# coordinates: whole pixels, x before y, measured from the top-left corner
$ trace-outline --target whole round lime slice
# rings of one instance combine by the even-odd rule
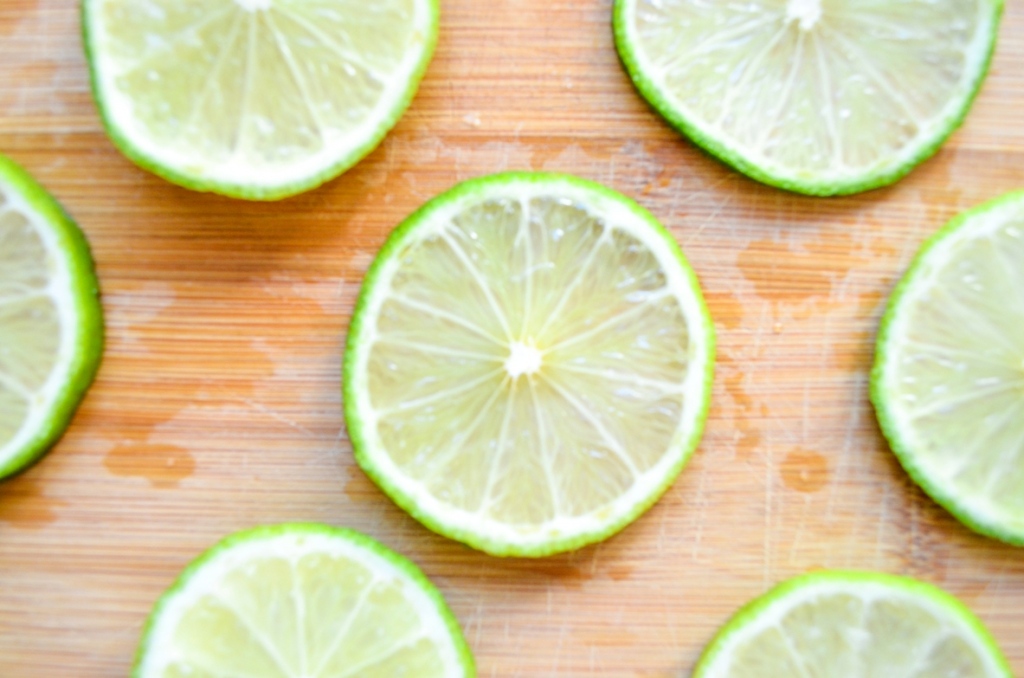
[[[996,39],[1003,0],[751,0],[737,3],[696,0],[615,0],[614,17],[615,40],[624,63],[639,91],[669,122],[709,152],[758,181],[798,192],[816,195],[849,194],[892,183],[930,156],[962,121],[985,76]]]
[[[880,328],[870,394],[883,431],[901,464],[928,494],[974,530],[1013,544],[1024,545],[1024,192],[1014,193],[960,215],[925,244],[892,295]]]
[[[88,244],[81,230],[46,190],[10,159],[0,155],[0,479],[22,470],[47,452],[64,433],[100,365],[103,341],[103,317],[98,295],[98,285]]]
[[[252,678],[392,678],[399,675],[420,678],[470,678],[476,675],[472,658],[458,625],[438,591],[414,564],[360,533],[314,524],[287,524],[244,531],[226,538],[190,564],[157,603],[144,630],[133,674],[135,678],[213,678],[226,676]]]
[[[438,0],[211,0],[184,2],[177,0],[84,0],[82,8],[85,41],[94,95],[109,134],[118,147],[138,165],[187,188],[249,199],[278,199],[311,189],[347,170],[376,147],[409,105],[432,55],[438,32]]]
[[[626,198],[596,184],[566,176],[539,174],[503,174],[466,182],[429,202],[394,231],[368,272],[350,328],[344,363],[345,414],[358,463],[396,502],[433,530],[496,555],[538,556],[571,549],[606,538],[636,518],[667,489],[698,443],[709,404],[714,352],[713,329],[696,278],[670,234],[646,211]]]
[[[739,610],[709,643],[695,670],[692,678],[854,678],[1012,678],[1010,667],[990,634],[974,614],[955,597],[929,584],[908,578],[876,573],[823,571],[788,580]]]

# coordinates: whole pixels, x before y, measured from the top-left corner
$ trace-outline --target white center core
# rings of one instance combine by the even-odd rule
[[[542,352],[535,347],[517,341],[512,343],[509,357],[504,364],[504,366],[509,376],[514,379],[524,374],[529,375],[538,371],[541,366],[542,360]]]
[[[236,3],[244,9],[253,12],[261,10],[266,10],[271,8],[273,0],[235,0]]]
[[[801,30],[808,31],[812,29],[820,19],[822,15],[821,0],[789,0],[787,7],[787,21],[799,21],[799,26]]]

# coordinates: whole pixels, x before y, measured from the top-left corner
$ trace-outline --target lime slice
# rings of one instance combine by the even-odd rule
[[[358,462],[389,496],[432,530],[496,555],[542,556],[604,539],[634,520],[666,490],[699,442],[709,403],[714,353],[713,329],[695,276],[672,237],[649,213],[624,197],[598,185],[570,177],[540,174],[503,174],[467,182],[431,201],[394,231],[369,271],[351,324],[344,363],[345,414]]]
[[[310,189],[344,172],[375,148],[408,106],[431,57],[438,33],[438,0],[145,0],[86,0],[82,3],[85,43],[91,71],[93,91],[107,129],[117,146],[138,165],[187,188],[249,199],[279,199]]]
[[[975,531],[1018,545],[1024,545],[1024,192],[1014,193],[960,215],[924,245],[893,294],[881,325],[872,380],[871,396],[883,431],[903,466],[927,493]]]
[[[709,152],[758,181],[811,195],[849,194],[893,183],[935,152],[942,142],[960,125],[984,79],[995,44],[1003,0],[751,0],[743,2],[712,2],[693,0],[615,0],[614,32],[621,57],[638,90],[669,122]]]
[[[156,604],[144,631],[133,674],[135,678],[212,678],[234,676],[249,678],[390,678],[397,676],[424,678],[468,678],[476,675],[473,659],[457,624],[438,591],[413,563],[358,532],[314,524],[288,524],[251,529],[228,537],[195,560]]]
[[[64,432],[97,371],[102,354],[103,332],[102,314],[93,263],[84,235],[56,201],[18,165],[0,154],[0,479],[26,468],[52,447]]]
[[[708,645],[696,668],[692,678],[1013,678],[1009,665],[986,628],[959,600],[934,586],[913,579],[875,573],[824,571],[786,581],[738,611]]]

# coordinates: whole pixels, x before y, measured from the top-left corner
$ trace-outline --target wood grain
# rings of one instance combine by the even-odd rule
[[[0,1],[0,149],[25,165],[61,199],[91,238],[102,281],[109,339],[102,371],[67,436],[40,465],[0,486],[0,675],[18,678],[125,675],[151,603],[192,557],[230,531],[262,523],[313,519],[360,529],[414,559],[440,585],[465,629],[483,676],[684,676],[713,632],[738,606],[779,580],[814,568],[865,568],[914,575],[942,586],[964,599],[993,630],[1018,675],[1024,675],[1024,560],[1020,551],[971,534],[910,484],[879,435],[865,392],[873,339],[883,300],[923,238],[960,210],[1024,184],[1024,6],[1009,2],[992,73],[966,124],[938,154],[897,186],[850,198],[822,200],[794,196],[753,183],[704,155],[668,128],[636,95],[616,59],[610,32],[610,0],[443,0],[442,35],[435,60],[411,109],[385,143],[358,167],[315,192],[276,204],[246,204],[182,190],[136,168],[111,147],[90,99],[78,29],[77,4],[66,0]],[[559,170],[598,180],[638,199],[672,229],[700,276],[719,332],[720,358],[711,417],[700,452],[662,501],[634,525],[603,545],[537,562],[488,558],[428,532],[396,508],[354,466],[339,407],[340,350],[361,277],[389,230],[426,199],[465,178],[507,169]]]

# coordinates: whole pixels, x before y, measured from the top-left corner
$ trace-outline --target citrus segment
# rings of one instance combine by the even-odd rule
[[[884,432],[903,466],[930,495],[973,529],[1015,544],[1024,545],[1024,193],[1015,193],[961,215],[924,245],[891,298],[879,336],[872,382],[872,398]]]
[[[599,186],[568,177],[538,174],[507,174],[468,182],[433,200],[394,231],[369,272],[351,326],[345,360],[346,418],[359,463],[397,502],[434,530],[495,554],[543,555],[602,539],[634,519],[666,489],[698,442],[708,405],[713,356],[713,331],[695,277],[670,235],[639,206]]]
[[[102,312],[97,296],[98,287],[88,246],[82,233],[52,197],[21,168],[7,158],[0,156],[0,479],[17,472],[43,455],[62,435],[99,366],[102,349]]]
[[[707,646],[694,672],[694,678],[773,678],[777,676],[814,676],[820,678],[845,678],[853,675],[868,678],[1011,678],[1010,668],[993,639],[979,620],[957,599],[934,586],[909,578],[873,573],[822,571],[786,581],[738,611]]]
[[[348,169],[376,146],[406,108],[429,61],[436,40],[438,9],[436,0],[381,0],[370,4],[361,0],[164,0],[87,0],[82,9],[95,97],[112,138],[127,155],[142,166],[188,188],[253,199],[276,199],[307,190]]]
[[[293,524],[253,529],[230,536],[193,562],[158,602],[144,632],[133,674],[138,678],[169,678],[207,676],[246,676],[252,678],[321,678],[415,676],[423,678],[468,678],[475,675],[473,661],[458,626],[437,590],[412,563],[363,535],[351,531],[310,524]]]
[[[994,48],[1002,0],[755,0],[743,3],[697,2],[693,0],[616,0],[614,21],[618,50],[638,89],[659,112],[702,147],[757,180],[799,192],[820,195],[853,193],[894,182],[931,154],[961,122],[983,80]]]

